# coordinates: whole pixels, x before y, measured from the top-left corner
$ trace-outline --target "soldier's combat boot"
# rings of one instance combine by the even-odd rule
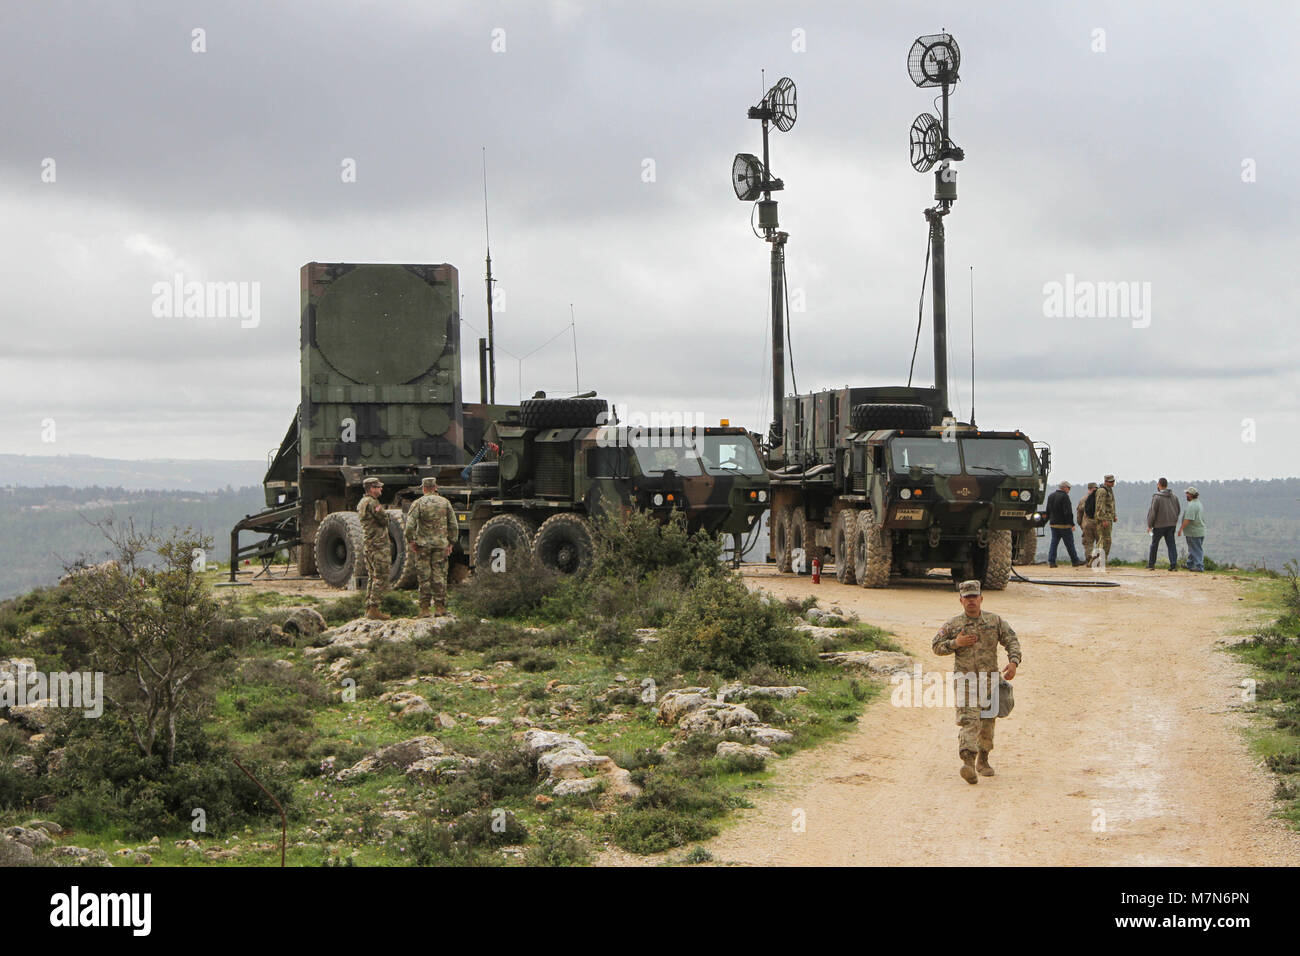
[[[991,776],[996,773],[988,761],[989,752],[984,750],[980,750],[976,764],[976,769],[979,774],[985,776]]]
[[[418,618],[426,618],[430,617],[430,601],[421,599],[419,606],[419,611],[417,615]]]
[[[365,617],[370,619],[379,620],[387,620],[391,619],[391,615],[383,612],[379,609],[378,605],[368,605]]]
[[[961,754],[963,765],[960,771],[961,777],[970,784],[978,784],[978,777],[975,765],[975,754],[964,750]]]
[[[435,614],[438,616],[444,616],[448,614],[446,605],[444,601],[438,601],[435,605]]]

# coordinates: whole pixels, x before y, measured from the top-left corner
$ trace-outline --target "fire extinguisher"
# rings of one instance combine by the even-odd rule
[[[812,559],[811,569],[812,567],[812,584],[820,584],[820,578],[822,560],[820,556],[817,556]]]

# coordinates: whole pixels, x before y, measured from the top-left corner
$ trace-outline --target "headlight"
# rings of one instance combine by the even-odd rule
[[[767,492],[761,490],[758,494],[758,502],[766,502],[767,498]]]
[[[905,488],[900,491],[900,497],[905,500],[910,499],[912,495],[912,490]]]
[[[658,493],[653,496],[652,502],[656,506],[662,506],[664,503],[664,498],[663,494]]]
[[[1032,503],[1033,499],[1033,495],[1031,491],[1023,490],[1020,493],[1020,498],[1021,502],[1027,504]]]

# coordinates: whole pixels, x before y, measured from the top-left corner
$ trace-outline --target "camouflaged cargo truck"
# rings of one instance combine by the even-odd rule
[[[474,565],[488,565],[514,548],[530,548],[543,564],[568,573],[582,571],[593,557],[592,518],[642,509],[665,521],[680,512],[690,532],[702,530],[731,537],[734,559],[738,561],[745,537],[755,531],[768,504],[769,482],[755,436],[738,427],[648,428],[606,423],[607,405],[601,398],[525,400],[517,411],[490,426],[487,439],[499,447],[499,458],[472,466],[469,486],[442,490],[468,520],[464,542]]]
[[[590,516],[615,507],[644,507],[663,517],[682,510],[691,527],[736,535],[747,533],[766,506],[768,480],[752,437],[740,429],[708,429],[698,443],[698,454],[679,448],[673,462],[657,469],[634,448],[627,429],[596,429],[607,403],[595,398],[539,399],[516,405],[472,404],[462,402],[457,271],[452,265],[309,263],[301,268],[301,391],[299,407],[280,446],[271,452],[264,482],[267,509],[240,521],[231,532],[231,582],[242,559],[259,560],[265,568],[282,552],[296,554],[298,572],[343,588],[364,573],[362,533],[356,509],[364,479],[376,476],[385,483],[381,503],[390,510],[391,582],[413,587],[413,568],[407,568],[402,516],[419,496],[421,479],[433,475],[456,510],[461,532],[453,554],[453,568],[476,564],[476,553],[493,541],[527,542],[547,565],[578,571],[590,557]],[[491,440],[502,449],[500,458],[469,464]],[[241,548],[238,538],[246,531],[263,537]],[[671,446],[672,435],[657,436]]]
[[[1013,562],[1026,565],[1034,560],[1051,451],[1018,431],[989,431],[937,417],[943,402],[937,389],[892,387],[888,388],[847,388],[785,398],[783,412],[784,441],[772,462],[771,560],[783,571],[804,570],[814,557],[833,563],[837,581],[869,587],[887,587],[892,576],[922,576],[936,567],[950,570],[953,580],[979,579],[988,590],[1005,589]]]

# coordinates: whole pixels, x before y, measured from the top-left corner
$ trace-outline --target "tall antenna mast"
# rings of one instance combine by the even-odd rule
[[[574,311],[573,304],[570,302],[571,319],[571,323],[570,327],[573,340],[575,371],[575,394],[581,392],[579,376],[578,351],[576,337],[576,320],[574,317]]]
[[[975,391],[974,326],[973,293],[973,264],[970,268],[970,343],[971,365],[971,394],[972,402],[969,423],[975,426]]]
[[[785,353],[785,338],[783,326],[784,247],[789,235],[779,229],[777,202],[771,199],[771,193],[784,189],[783,181],[771,176],[769,161],[769,125],[774,124],[779,131],[790,131],[797,117],[796,85],[787,77],[782,77],[766,92],[758,105],[748,109],[748,118],[760,120],[762,125],[762,160],[751,154],[737,154],[733,161],[732,180],[737,198],[743,201],[757,201],[758,223],[764,238],[771,246],[770,273],[772,338],[773,416],[767,443],[774,448],[783,444],[783,413]]]
[[[964,151],[951,141],[949,123],[949,95],[958,80],[960,52],[954,37],[944,33],[919,37],[910,48],[907,64],[910,78],[920,88],[941,87],[941,118],[929,113],[918,114],[911,127],[911,163],[918,172],[926,172],[938,162],[935,172],[935,206],[923,211],[929,226],[933,277],[934,353],[935,386],[944,417],[951,416],[948,398],[947,368],[945,242],[944,220],[956,199],[956,173],[950,162],[964,160]]]
[[[495,405],[495,386],[496,382],[495,369],[493,298],[493,282],[490,249],[490,231],[488,213],[488,197],[486,167],[486,148],[482,147],[482,159],[485,217],[486,273],[487,325],[488,378],[489,382],[488,402]]]

